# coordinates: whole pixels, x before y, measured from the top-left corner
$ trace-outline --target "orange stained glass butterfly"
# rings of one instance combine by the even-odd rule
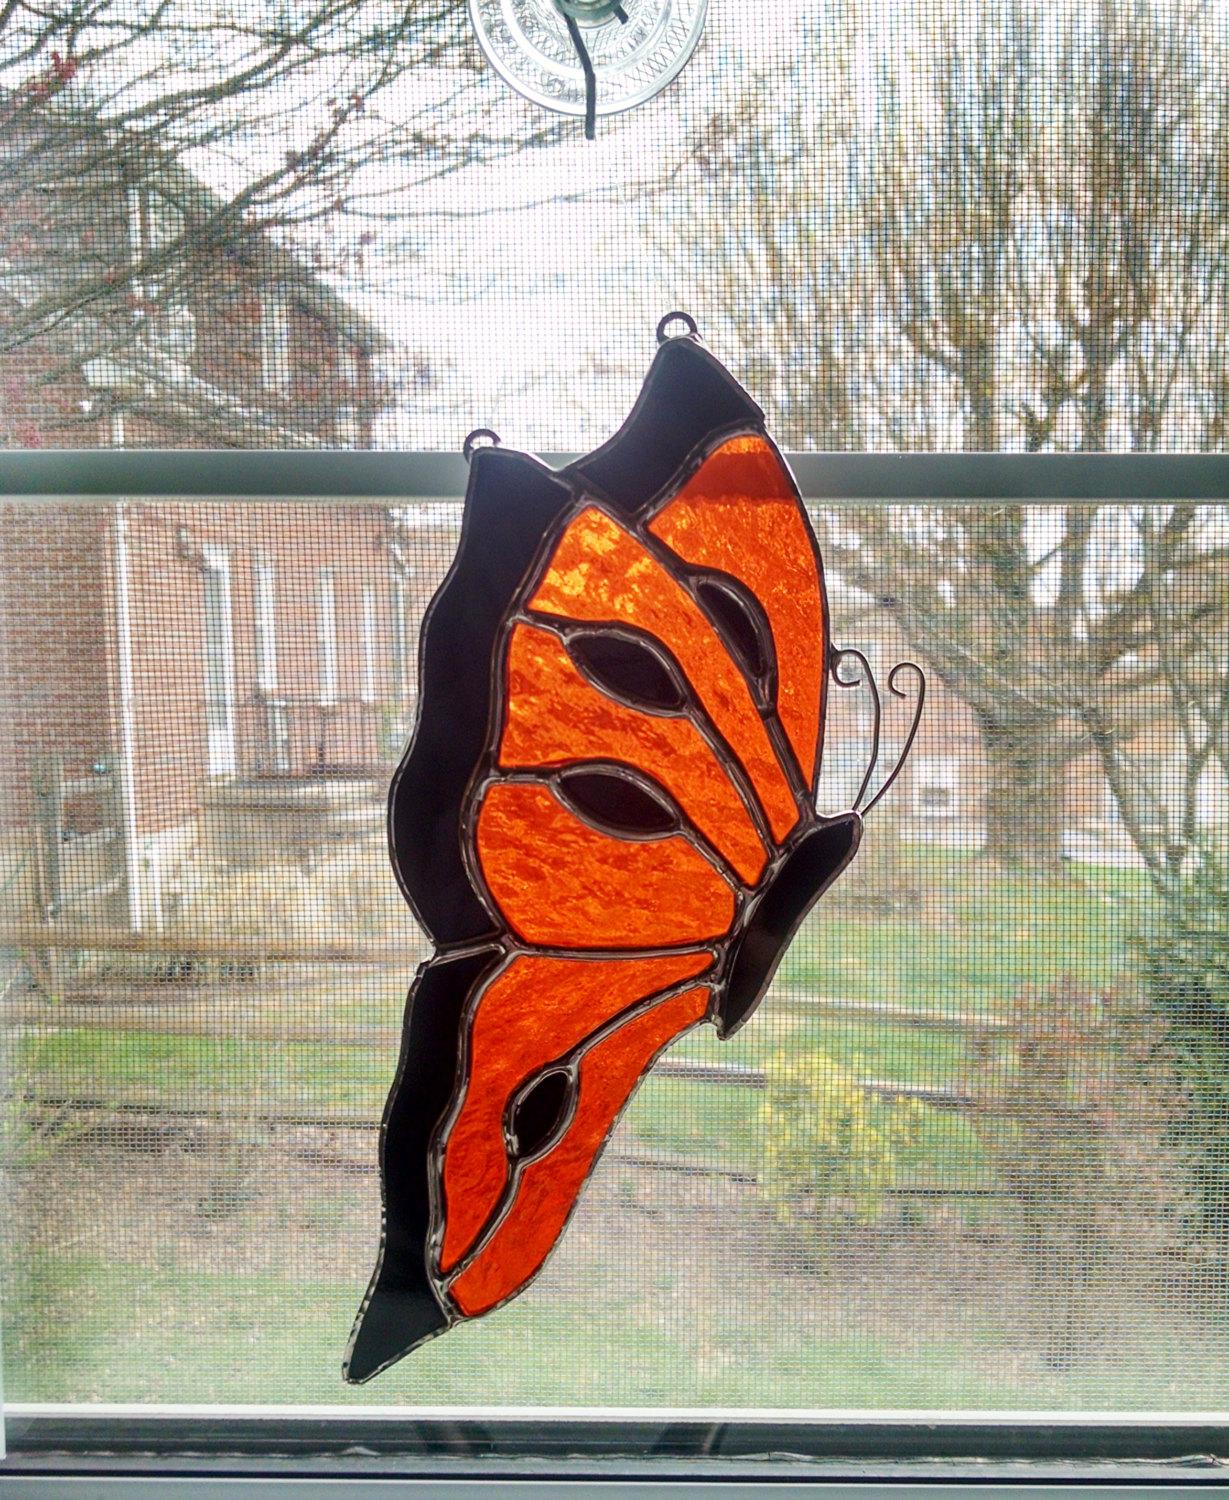
[[[751,398],[698,340],[692,333],[663,340],[631,416],[603,448],[559,471],[499,446],[474,450],[459,550],[423,624],[418,726],[390,790],[390,848],[403,892],[436,946],[410,989],[400,1060],[380,1135],[385,1218],[379,1260],[346,1354],[346,1379],[362,1382],[456,1322],[494,1310],[524,1289],[548,1258],[617,1119],[654,1059],[681,1034],[707,1020],[726,1038],[756,1009],[799,922],[855,854],[878,747],[879,695],[864,657],[831,647],[822,562],[797,489]],[[869,685],[875,706],[874,748],[853,810],[829,817],[815,810],[828,683]],[[868,808],[894,778],[918,728],[925,683],[918,671],[914,719],[899,762]],[[852,680],[838,674],[846,653],[866,669]]]

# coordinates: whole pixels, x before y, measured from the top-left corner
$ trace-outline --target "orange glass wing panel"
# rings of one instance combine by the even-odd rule
[[[691,720],[683,715],[654,714],[621,704],[587,681],[573,662],[560,638],[549,630],[520,623],[511,631],[506,656],[506,717],[499,749],[499,764],[506,768],[550,768],[594,759],[626,763],[654,777],[674,798],[683,812],[748,886],[759,880],[767,854],[744,804],[710,747]]]
[[[538,1073],[574,1051],[587,1037],[645,999],[699,974],[712,963],[712,953],[705,951],[645,959],[580,959],[519,955],[492,979],[476,1004],[466,1040],[466,1079],[459,1091],[459,1106],[446,1137],[443,1159],[444,1231],[439,1269],[448,1273],[468,1251],[503,1198],[512,1174],[504,1137],[504,1122],[514,1095]]]
[[[773,449],[761,436],[745,436],[729,440],[716,450],[650,524],[648,529],[687,562],[728,573],[744,584],[762,605],[772,633],[778,671],[777,712],[808,786],[816,773],[826,677],[827,644],[821,581],[810,530],[791,480]]]
[[[735,914],[734,889],[692,842],[678,834],[644,841],[613,837],[582,821],[559,801],[549,787],[535,782],[494,782],[486,789],[477,819],[476,844],[482,875],[496,905],[516,934],[529,945],[576,950],[677,948],[709,941],[728,932]]]
[[[717,731],[727,741],[751,780],[775,839],[782,842],[799,818],[798,806],[746,683],[715,630],[694,600],[631,533],[600,509],[590,506],[578,513],[568,525],[529,603],[533,611],[584,622],[631,625],[647,632],[663,644],[677,660]]]
[[[704,1017],[710,996],[707,988],[697,986],[630,1020],[586,1052],[579,1066],[579,1097],[570,1127],[553,1150],[523,1167],[512,1206],[485,1246],[449,1286],[449,1296],[465,1317],[482,1314],[520,1289],[541,1267],[565,1226],[594,1161],[640,1077],[672,1040]]]

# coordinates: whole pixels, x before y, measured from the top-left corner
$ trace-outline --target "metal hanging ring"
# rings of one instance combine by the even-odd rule
[[[659,345],[674,337],[699,337],[697,324],[690,314],[677,310],[667,313],[659,322],[656,329],[656,338]],[[666,332],[668,326],[677,321],[682,321],[686,326],[686,333],[682,335],[675,334],[671,335]]]
[[[479,446],[498,446],[501,440],[497,432],[489,428],[484,427],[472,430],[465,438],[462,445],[462,454],[467,463],[471,460],[475,449]],[[480,444],[478,439],[484,439],[489,440]]]

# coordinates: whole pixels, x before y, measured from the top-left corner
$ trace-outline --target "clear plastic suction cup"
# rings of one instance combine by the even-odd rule
[[[595,75],[597,116],[629,110],[655,96],[676,77],[696,48],[705,22],[708,0],[469,0],[470,12],[481,47],[494,68],[513,89],[544,108],[573,116],[586,116],[586,75],[569,29],[569,20],[579,29]]]

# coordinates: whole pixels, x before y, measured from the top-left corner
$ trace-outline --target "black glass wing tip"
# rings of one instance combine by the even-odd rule
[[[377,1287],[359,1314],[342,1367],[343,1379],[350,1384],[363,1384],[448,1328],[451,1321],[435,1298],[425,1291],[407,1291],[387,1290]]]
[[[468,997],[499,960],[501,949],[486,948],[458,954],[437,955],[420,967],[408,998],[400,1061],[384,1119],[381,1154],[385,1225],[376,1271],[358,1315],[343,1364],[343,1377],[354,1385],[366,1381],[448,1327],[453,1317],[437,1296],[427,1270],[426,1250],[431,1226],[431,1187],[430,1142],[454,1088],[463,1011]]]
[[[626,516],[633,516],[679,481],[679,476],[716,437],[734,430],[761,430],[765,413],[725,367],[693,337],[667,338],[658,349],[631,412],[614,435],[601,446],[563,471],[578,487],[598,495]]]

